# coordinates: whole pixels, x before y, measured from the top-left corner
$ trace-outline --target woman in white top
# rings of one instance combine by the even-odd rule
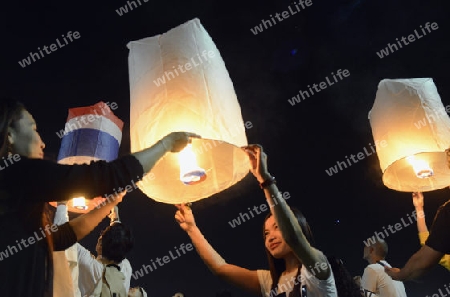
[[[291,209],[284,200],[290,197],[283,197],[277,188],[275,179],[270,175],[267,169],[267,157],[260,145],[251,145],[245,148],[251,161],[251,171],[258,181],[265,194],[266,199],[271,212],[266,219],[264,225],[264,240],[269,262],[270,270],[250,270],[227,263],[210,245],[196,225],[191,209],[185,205],[179,205],[175,217],[180,226],[190,237],[199,255],[212,272],[223,279],[256,295],[265,297],[280,296],[290,296],[325,297],[337,297],[337,293],[333,273],[326,257],[322,252],[311,246],[312,236],[308,223],[299,211]]]

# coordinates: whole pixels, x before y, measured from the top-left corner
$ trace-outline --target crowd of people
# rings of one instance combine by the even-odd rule
[[[92,162],[88,165],[63,165],[43,159],[45,145],[38,132],[36,122],[24,105],[14,100],[3,100],[0,104],[0,159],[14,158],[15,163],[0,171],[0,257],[0,295],[24,297],[127,296],[137,297],[151,295],[140,287],[130,288],[131,266],[126,257],[133,247],[132,231],[120,221],[118,206],[126,192],[116,195],[115,199],[69,221],[66,204],[74,190],[83,191],[88,198],[112,193],[119,187],[124,187],[137,176],[143,177],[168,152],[176,153],[183,149],[191,139],[202,136],[187,132],[172,132],[147,149],[121,157],[111,162],[101,161]],[[450,269],[450,235],[446,229],[450,224],[450,202],[446,203],[439,208],[429,233],[424,217],[418,216],[417,224],[422,247],[401,269],[391,267],[386,260],[389,245],[379,237],[375,242],[365,246],[363,256],[368,263],[361,277],[352,277],[340,259],[331,257],[315,246],[313,233],[304,215],[297,209],[288,205],[278,188],[274,176],[270,174],[267,163],[267,157],[261,145],[250,145],[244,148],[250,160],[250,170],[257,181],[270,207],[270,212],[264,220],[262,234],[269,270],[252,270],[229,263],[212,247],[197,225],[191,208],[185,204],[176,205],[175,219],[190,239],[200,257],[214,275],[256,296],[327,297],[379,296],[398,297],[406,296],[404,281],[418,278],[438,264]],[[95,256],[78,242],[89,233],[109,215],[111,224],[102,231],[97,244]],[[413,202],[417,212],[423,211],[423,193],[413,193]],[[58,201],[54,220],[50,219],[49,201]]]

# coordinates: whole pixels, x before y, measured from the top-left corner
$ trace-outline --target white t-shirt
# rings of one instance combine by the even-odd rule
[[[380,297],[407,297],[404,285],[402,282],[394,280],[386,273],[384,267],[379,264],[370,264],[365,268],[364,273],[361,280],[361,287],[366,290],[370,291],[374,293]],[[379,261],[383,263],[388,267],[392,267],[384,260]]]
[[[102,263],[95,258],[86,248],[77,243],[78,256],[79,278],[79,286],[82,296],[90,296],[93,292],[97,283],[101,279],[103,272],[104,267]],[[132,268],[129,261],[125,259],[119,264],[120,270],[125,276],[124,284],[127,293],[129,290],[132,271]]]
[[[62,296],[67,297],[81,297],[81,293],[78,287],[78,267],[76,245],[73,245],[64,251],[57,251],[53,253],[54,263],[54,281],[53,285],[54,291],[54,297]],[[53,223],[59,226],[69,221],[69,217],[67,207],[66,205],[57,205]],[[69,293],[73,290],[73,294]]]
[[[256,270],[261,288],[262,297],[272,297],[279,293],[286,292],[286,296],[290,293],[300,279],[302,286],[306,285],[308,297],[337,297],[337,290],[335,285],[334,276],[330,266],[329,265],[330,275],[326,280],[320,280],[303,265],[301,269],[300,277],[296,278],[297,270],[285,275],[280,278],[278,286],[278,292],[271,291],[272,279],[269,270]]]

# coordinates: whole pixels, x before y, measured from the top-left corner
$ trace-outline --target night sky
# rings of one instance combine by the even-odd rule
[[[243,120],[252,122],[253,127],[246,130],[248,143],[261,143],[268,155],[269,170],[277,179],[280,190],[290,194],[289,204],[302,210],[312,227],[318,248],[327,254],[339,256],[353,275],[361,275],[367,263],[362,259],[364,240],[391,225],[407,220],[414,210],[410,194],[391,190],[382,184],[378,158],[374,153],[331,176],[325,171],[352,154],[371,150],[373,143],[368,113],[373,104],[379,81],[385,78],[432,77],[436,85],[444,105],[450,104],[449,67],[449,4],[445,1],[389,0],[312,0],[311,5],[298,11],[292,1],[152,1],[136,0],[136,8],[120,16],[117,12],[127,1],[50,1],[2,5],[1,92],[23,101],[35,118],[46,146],[46,158],[56,160],[61,140],[56,134],[65,124],[68,108],[91,105],[100,101],[117,103],[115,114],[125,122],[119,156],[130,152],[129,129],[130,102],[127,42],[163,33],[194,18],[199,19],[214,41],[230,74],[242,111]],[[208,240],[228,262],[251,269],[267,269],[261,228],[265,212],[232,229],[229,222],[250,208],[265,203],[264,196],[253,176],[249,175],[232,187],[207,199],[196,202],[192,206],[198,225]],[[135,190],[119,205],[122,222],[131,227],[136,238],[136,245],[128,257],[134,269],[138,270],[170,252],[175,255],[181,244],[191,242],[174,220],[175,206],[156,202]],[[235,297],[248,296],[246,292],[231,286],[212,275],[193,250],[136,280],[132,278],[131,285],[145,287],[150,296],[169,297],[180,291],[187,297],[213,297],[218,291],[229,290]],[[390,249],[387,259],[393,266],[401,267],[420,246],[415,224],[410,224],[387,238]],[[450,273],[440,266],[416,281],[405,283],[408,296],[423,296],[435,294],[450,282]],[[25,67],[18,63],[43,46],[53,43],[69,31],[79,31],[80,37]],[[324,81],[339,69],[346,70],[349,75],[299,103],[292,105],[287,101],[310,85]],[[402,37],[413,33],[428,22],[437,24],[439,28],[382,58],[377,53]],[[429,227],[438,207],[449,198],[449,188],[425,193],[425,211]],[[251,30],[278,12],[288,11],[289,5],[296,13],[255,35]],[[107,219],[80,242],[93,252],[99,232],[109,224]]]

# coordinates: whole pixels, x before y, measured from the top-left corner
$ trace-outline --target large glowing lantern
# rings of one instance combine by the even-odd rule
[[[102,160],[111,161],[117,158],[122,137],[123,121],[118,118],[111,110],[117,108],[117,103],[105,103],[101,101],[91,106],[72,108],[68,110],[68,116],[64,131],[61,131],[59,135],[62,139],[58,159],[58,163],[63,164],[86,164],[96,160]],[[91,210],[106,199],[99,196],[93,199],[87,199],[83,196],[79,196],[74,193],[75,196],[68,202],[68,211],[78,213],[85,213]],[[56,206],[56,202],[52,202],[52,206]]]
[[[193,132],[201,135],[203,139],[194,139],[183,152],[166,154],[151,171],[151,176],[139,182],[140,189],[149,197],[157,201],[172,204],[197,201],[219,192],[237,183],[249,173],[249,162],[248,157],[241,147],[247,145],[244,123],[232,82],[217,47],[198,19],[193,19],[163,34],[131,42],[127,45],[129,49],[130,103],[130,127],[131,151],[135,152],[153,145],[164,136],[174,131],[182,131]]]
[[[407,192],[424,192],[443,188],[450,185],[450,170],[447,164],[446,149],[450,148],[450,120],[442,103],[436,87],[431,78],[413,78],[411,79],[384,79],[379,83],[374,104],[369,114],[369,118],[375,143],[384,141],[388,144],[382,148],[377,147],[377,152],[383,174],[383,183],[390,189]]]

